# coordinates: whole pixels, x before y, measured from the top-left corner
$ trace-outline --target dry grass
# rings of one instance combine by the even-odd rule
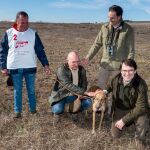
[[[127,129],[123,137],[117,140],[112,139],[110,135],[110,125],[111,121],[107,119],[104,119],[103,126],[102,130],[97,132],[96,136],[91,135],[92,125],[92,114],[90,109],[88,115],[88,119],[84,118],[83,114],[79,113],[79,119],[76,123],[72,120],[71,115],[65,113],[61,116],[61,120],[54,128],[52,116],[49,109],[49,105],[47,101],[51,89],[55,79],[55,75],[53,74],[49,77],[46,76],[39,62],[38,63],[38,70],[36,86],[37,100],[37,107],[38,115],[32,115],[28,113],[26,90],[24,87],[23,92],[23,119],[13,120],[13,89],[6,87],[6,77],[0,76],[0,146],[0,150],[6,149],[11,150],[24,150],[28,149],[37,150],[46,150],[50,149],[57,150],[98,150],[127,150],[125,149],[132,150],[136,149],[133,141],[134,133],[134,127]],[[81,57],[85,56],[90,47],[93,42],[100,27],[100,25],[88,24],[44,24],[39,23],[30,25],[37,30],[44,44],[51,68],[55,71],[60,64],[65,61],[65,58],[68,52],[74,50],[78,50],[81,56]],[[150,47],[149,43],[150,35],[150,24],[131,24],[135,28],[136,46],[136,60],[139,67],[138,71],[147,82],[149,89],[149,96],[150,94],[150,65],[149,61],[150,57]],[[89,85],[93,84],[97,74],[99,56],[97,55],[87,69],[87,73],[88,77]],[[10,23],[0,23],[0,38],[6,29],[10,27]],[[146,142],[147,149],[150,149],[150,132]],[[99,114],[96,115],[99,121]],[[97,120],[96,127],[98,128],[98,122]]]

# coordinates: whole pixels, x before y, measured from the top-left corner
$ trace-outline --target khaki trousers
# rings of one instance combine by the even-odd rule
[[[105,89],[109,83],[110,83],[112,78],[116,76],[119,72],[119,70],[114,70],[114,71],[102,68],[103,67],[100,67],[98,75],[98,86],[103,89]]]
[[[134,123],[136,128],[135,134],[135,138],[143,141],[144,139],[145,141],[146,135],[147,131],[148,133],[149,124],[149,120],[147,114],[143,115],[139,117],[134,121],[130,124]],[[128,113],[130,111],[125,111],[117,108],[114,112],[112,124],[111,129],[111,133],[114,138],[119,138],[121,136],[124,129],[123,127],[123,130],[119,130],[119,129],[115,127],[115,123]],[[126,124],[125,128],[127,126]]]

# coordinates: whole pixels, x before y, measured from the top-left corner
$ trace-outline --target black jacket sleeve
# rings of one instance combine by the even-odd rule
[[[7,67],[7,63],[6,65],[8,52],[9,48],[8,43],[8,37],[6,32],[1,41],[0,48],[0,69],[6,69]]]

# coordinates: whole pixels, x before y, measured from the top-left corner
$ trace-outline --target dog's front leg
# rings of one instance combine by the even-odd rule
[[[96,113],[97,112],[93,111],[93,125],[92,134],[96,134],[95,129],[95,121]]]
[[[104,115],[104,111],[103,110],[101,111],[100,120],[99,129],[101,130],[102,123]]]

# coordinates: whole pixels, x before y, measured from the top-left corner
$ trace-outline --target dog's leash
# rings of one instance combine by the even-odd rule
[[[86,95],[80,96],[80,95],[76,93],[71,90],[59,80],[54,70],[51,69],[51,71],[54,75],[55,73],[56,79],[55,77],[55,82],[61,83],[59,84],[61,85],[67,90],[74,95],[77,96],[81,98],[86,98],[86,97],[90,98],[90,97]]]
[[[55,76],[55,82],[58,82],[61,86],[72,94],[78,97],[77,98],[74,102],[73,102],[69,104],[69,111],[72,112],[73,112],[74,108],[75,101],[76,101],[78,105],[76,106],[80,107],[81,103],[81,99],[85,98],[89,98],[89,96],[83,95],[82,96],[76,93],[71,90],[59,80],[56,74],[52,69],[51,71],[54,75],[55,73],[56,78]],[[74,112],[76,112],[75,110]],[[77,109],[77,111],[78,111],[78,110]]]

